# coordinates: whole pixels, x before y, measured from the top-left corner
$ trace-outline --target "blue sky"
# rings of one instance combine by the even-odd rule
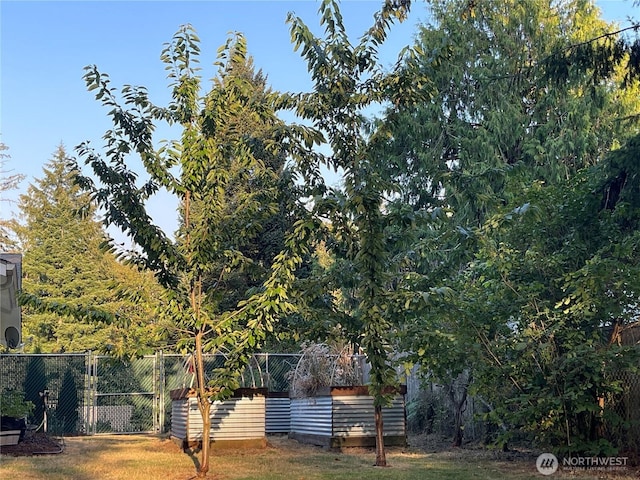
[[[1,0],[0,5],[1,37],[1,82],[0,141],[9,147],[10,158],[4,169],[27,176],[18,191],[4,193],[4,199],[16,199],[35,178],[42,177],[42,168],[62,142],[72,155],[73,148],[85,139],[100,147],[101,137],[110,126],[106,112],[86,89],[82,78],[84,66],[94,64],[111,78],[112,85],[119,88],[124,84],[148,86],[151,99],[159,105],[166,105],[170,96],[164,65],[159,58],[164,43],[169,42],[180,25],[191,23],[201,39],[201,63],[203,80],[215,76],[216,51],[233,31],[242,32],[247,40],[249,54],[254,57],[255,65],[265,73],[272,88],[281,91],[305,91],[311,86],[304,61],[293,51],[286,19],[288,12],[293,12],[319,34],[317,10],[319,5],[316,1],[153,1],[34,2]],[[341,8],[347,29],[358,36],[371,25],[372,17],[382,1],[343,1]],[[388,43],[380,51],[390,66],[402,47],[411,43],[415,23],[426,15],[425,6],[419,5],[413,11],[411,20],[394,27]],[[15,212],[15,204],[5,201],[0,204],[2,218],[6,218]],[[157,216],[174,216],[172,210],[156,204]]]
[[[193,25],[201,39],[203,79],[214,77],[216,52],[231,31],[242,32],[247,39],[249,54],[254,57],[256,67],[264,71],[272,88],[282,91],[304,91],[310,87],[305,63],[292,48],[286,17],[292,11],[319,34],[316,0],[280,1],[91,1],[15,1],[1,0],[0,5],[0,141],[9,147],[10,159],[3,168],[27,176],[20,189],[3,195],[3,199],[16,199],[34,179],[42,176],[42,168],[62,142],[72,155],[73,148],[84,140],[90,140],[98,148],[103,132],[110,127],[106,112],[86,89],[82,77],[85,65],[96,64],[102,72],[108,73],[115,88],[127,84],[147,86],[152,100],[161,106],[167,103],[170,94],[164,66],[159,58],[164,43],[169,42],[179,26],[188,23]],[[407,23],[394,26],[389,41],[381,51],[384,64],[391,65],[402,47],[412,42],[416,24],[428,17],[424,3],[415,0]],[[370,26],[373,15],[383,0],[342,0],[341,8],[347,29],[356,38]],[[597,0],[605,18],[626,25],[626,16],[638,16],[632,0]],[[0,215],[7,219],[16,209],[4,200],[0,206]],[[174,212],[158,205],[158,215],[174,217]]]

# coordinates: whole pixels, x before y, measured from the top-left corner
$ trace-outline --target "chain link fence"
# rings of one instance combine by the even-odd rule
[[[171,404],[169,392],[175,389],[193,386],[193,377],[188,368],[188,357],[158,353],[126,362],[88,352],[84,354],[0,354],[0,389],[22,392],[36,407],[29,419],[32,428],[42,429],[54,434],[70,435],[112,433],[161,433],[169,431]],[[299,356],[295,354],[255,354],[242,375],[242,387],[264,387],[273,392],[288,391],[289,373],[296,366]],[[220,355],[208,355],[205,359],[206,371],[211,372],[224,365],[224,357]]]
[[[615,446],[621,449],[623,454],[640,459],[640,374],[632,372],[619,372],[615,378],[621,391],[604,399],[603,406],[612,409],[616,416],[613,420],[604,423],[605,434]]]
[[[493,408],[482,397],[467,394],[469,384],[459,378],[453,379],[448,383],[435,383],[421,376],[417,365],[407,379],[407,425],[410,432],[414,434],[431,436],[433,445],[443,441],[450,445],[456,433],[456,419],[463,427],[464,443],[492,443],[501,434],[505,433],[508,427],[496,425],[486,419]],[[602,410],[597,429],[599,437],[607,440],[618,449],[618,453],[636,459],[640,459],[640,371],[618,371],[611,379],[619,388],[618,392],[599,399]],[[524,432],[514,429],[509,431],[511,440],[516,443],[530,440]],[[636,337],[631,345],[640,345],[640,327],[635,330]]]
[[[407,393],[406,397],[407,411],[407,427],[412,434],[430,436],[434,445],[442,443],[451,444],[457,433],[457,426],[463,430],[463,443],[488,442],[493,433],[492,426],[481,418],[489,411],[481,398],[468,394],[469,383],[467,379],[461,377],[453,379],[446,384],[431,381],[427,378],[421,378],[418,372],[419,367],[415,367],[412,372],[407,378]]]
[[[162,433],[170,431],[171,390],[193,386],[193,377],[188,368],[188,357],[159,353],[125,362],[90,353],[82,354],[0,354],[0,391],[11,390],[22,392],[36,407],[29,420],[32,428],[39,428],[57,435],[92,435],[106,433]],[[415,370],[404,379],[407,385],[407,428],[414,433],[434,434],[449,441],[455,433],[456,399],[460,400],[465,384],[440,385],[423,381]],[[640,453],[640,374],[624,371],[624,378],[619,378],[623,390],[613,398],[605,399],[609,408],[613,408],[622,422],[607,424],[606,435],[632,454]],[[265,387],[271,392],[288,392],[291,378],[300,358],[299,354],[265,354],[254,354],[242,375],[242,387]],[[487,410],[482,401],[469,395],[463,405],[458,402],[458,414],[462,416],[465,441],[485,441],[492,434],[487,423],[480,418]],[[219,355],[206,356],[206,371],[211,372],[224,365],[224,357]],[[368,372],[363,362],[363,372],[365,383]]]
[[[47,428],[52,431],[68,434],[86,433],[86,415],[88,403],[88,380],[89,356],[83,354],[57,355],[24,355],[2,354],[0,358],[0,390],[11,390],[24,393],[25,399],[36,405],[30,420],[37,428]]]

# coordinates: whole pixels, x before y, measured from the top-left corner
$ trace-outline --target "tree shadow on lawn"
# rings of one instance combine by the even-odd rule
[[[190,458],[194,465],[195,470],[197,473],[200,469],[201,464],[198,457],[200,455],[201,449],[200,447],[195,447],[193,448],[183,449],[183,453],[184,453]]]

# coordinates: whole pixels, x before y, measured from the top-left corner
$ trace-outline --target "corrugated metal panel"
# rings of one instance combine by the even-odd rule
[[[172,400],[171,423],[171,435],[181,440],[185,440],[187,436],[188,410],[187,399],[180,400]]]
[[[291,415],[291,406],[289,398],[268,398],[266,400],[266,433],[287,433],[290,431]]]
[[[255,396],[251,398],[230,399],[220,402],[213,402],[211,409],[211,439],[215,441],[222,440],[239,440],[261,438],[265,437],[265,396]],[[189,428],[189,441],[197,441],[202,439],[202,421],[196,398],[189,398],[188,416]]]
[[[311,398],[291,399],[291,432],[296,433],[330,437],[332,430],[332,414],[331,416],[332,401],[331,397],[317,397]]]
[[[333,436],[341,437],[362,436],[368,436],[375,435],[375,424],[373,398],[369,396],[333,396]],[[384,434],[390,436],[405,435],[405,418],[404,397],[396,396],[390,406],[383,409]]]

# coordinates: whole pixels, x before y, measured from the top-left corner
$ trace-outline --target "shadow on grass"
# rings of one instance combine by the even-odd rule
[[[195,447],[197,448],[193,448],[185,450],[184,453],[188,456],[189,456],[192,461],[194,465],[196,473],[197,472],[199,472],[201,464],[198,457],[201,451],[201,447]],[[192,477],[195,478],[197,477]]]

